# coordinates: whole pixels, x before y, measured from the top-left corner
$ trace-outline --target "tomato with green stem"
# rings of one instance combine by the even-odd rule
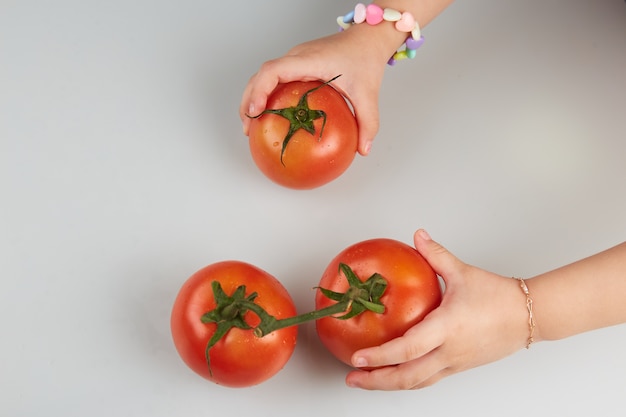
[[[175,346],[183,361],[196,373],[216,383],[231,387],[244,387],[258,384],[270,378],[282,369],[292,355],[296,344],[297,326],[280,329],[262,338],[255,336],[254,329],[261,320],[252,312],[241,308],[241,301],[252,301],[272,315],[281,318],[290,317],[296,314],[296,308],[291,297],[285,288],[275,277],[253,265],[239,261],[222,261],[208,266],[196,272],[184,283],[177,296],[171,313],[171,330]]]
[[[339,265],[347,284],[345,293],[328,292],[333,301],[324,308],[295,316],[295,308],[290,296],[278,280],[255,266],[238,261],[225,261],[207,266],[190,277],[182,287],[175,301],[171,317],[171,328],[175,346],[183,361],[196,373],[216,383],[232,387],[245,387],[260,383],[275,375],[287,362],[295,348],[297,331],[297,325],[325,317],[339,315],[346,321],[368,310],[381,315],[386,307],[379,301],[386,288],[386,281],[381,276],[373,276],[365,281],[358,280],[348,265]]]
[[[340,294],[346,291],[346,282],[340,265],[348,265],[359,280],[365,280],[373,276],[381,276],[387,281],[386,291],[378,300],[386,307],[382,315],[367,311],[349,320],[342,320],[335,317],[320,318],[316,323],[316,330],[321,341],[331,354],[344,363],[350,365],[353,353],[362,348],[377,346],[402,335],[440,304],[442,296],[441,285],[435,272],[423,257],[412,247],[396,240],[380,238],[368,240],[357,243],[345,249],[334,258],[323,273],[319,285],[321,289],[316,294],[316,309],[322,309],[332,304],[335,293]]]
[[[249,147],[254,162],[263,173],[274,182],[293,189],[312,189],[325,184],[339,177],[352,164],[357,151],[358,131],[356,119],[344,96],[333,88],[330,84],[336,77],[326,82],[316,81],[302,82],[298,81],[279,84],[269,97],[264,111],[258,115],[248,115],[251,119],[249,131]]]

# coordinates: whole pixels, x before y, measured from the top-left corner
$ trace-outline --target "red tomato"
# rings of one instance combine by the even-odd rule
[[[260,338],[255,336],[252,329],[233,328],[210,349],[210,369],[205,356],[207,345],[217,328],[215,323],[201,323],[201,317],[216,307],[212,285],[213,280],[221,284],[224,293],[230,296],[241,284],[246,286],[246,295],[256,292],[258,296],[254,301],[269,313],[277,318],[291,317],[296,314],[295,306],[289,294],[279,281],[266,272],[252,265],[238,261],[223,261],[208,266],[195,273],[185,282],[176,298],[171,315],[171,330],[175,346],[183,361],[196,373],[216,383],[231,387],[244,387],[258,384],[270,378],[283,368],[295,349],[297,330],[296,326],[280,329]],[[259,317],[249,311],[244,314],[244,321],[253,327],[259,324]]]
[[[295,189],[312,189],[325,184],[339,177],[350,165],[355,157],[357,149],[357,122],[344,97],[335,89],[318,81],[309,82],[292,82],[278,85],[268,99],[266,108],[273,110],[299,107],[300,113],[291,117],[301,120],[301,116],[305,119],[304,124],[310,122],[309,129],[292,126],[287,118],[275,113],[266,113],[251,120],[249,132],[249,144],[252,157],[259,169],[271,180],[283,186]],[[289,129],[295,129],[292,136],[288,138]],[[307,111],[298,104],[304,101]],[[305,94],[316,87],[320,88]]]
[[[316,324],[317,332],[323,344],[336,358],[349,365],[353,353],[359,349],[379,345],[402,335],[440,304],[442,295],[440,283],[435,272],[421,255],[412,247],[401,242],[389,239],[372,239],[355,244],[345,249],[332,260],[321,278],[319,286],[337,292],[345,292],[349,286],[345,277],[339,270],[339,263],[348,264],[362,282],[377,272],[388,281],[387,288],[380,300],[385,306],[385,312],[380,315],[369,310],[347,320],[328,317],[318,320]],[[316,295],[316,309],[320,309],[336,303],[318,291]]]

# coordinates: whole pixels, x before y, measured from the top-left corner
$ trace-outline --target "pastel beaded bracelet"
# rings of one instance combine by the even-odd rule
[[[425,42],[418,23],[410,12],[402,12],[389,8],[382,8],[375,4],[370,4],[366,6],[362,3],[358,3],[353,10],[344,15],[337,18],[337,22],[340,26],[340,30],[345,30],[349,28],[354,24],[367,23],[371,25],[376,25],[384,21],[393,22],[396,30],[408,34],[404,47],[395,52],[388,61],[388,65],[393,66],[396,62],[407,58],[411,59],[416,56],[416,50]]]

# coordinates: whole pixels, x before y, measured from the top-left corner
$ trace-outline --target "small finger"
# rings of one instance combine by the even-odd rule
[[[352,103],[355,110],[355,115],[358,125],[358,152],[365,157],[370,152],[373,141],[379,129],[379,112],[377,98],[372,99],[368,97],[364,97],[361,99],[357,96]]]

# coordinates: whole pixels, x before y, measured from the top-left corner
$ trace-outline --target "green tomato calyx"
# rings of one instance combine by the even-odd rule
[[[308,100],[308,95],[329,84],[342,75],[340,74],[325,82],[320,85],[305,92],[300,98],[296,106],[279,109],[267,109],[255,116],[245,115],[253,119],[259,118],[265,114],[276,114],[288,120],[290,124],[289,128],[282,142],[280,157],[281,164],[285,166],[283,158],[285,151],[289,142],[293,136],[298,130],[302,129],[315,136],[315,128],[313,122],[321,117],[323,121],[318,140],[321,140],[327,119],[326,113],[322,110],[309,109]]]

